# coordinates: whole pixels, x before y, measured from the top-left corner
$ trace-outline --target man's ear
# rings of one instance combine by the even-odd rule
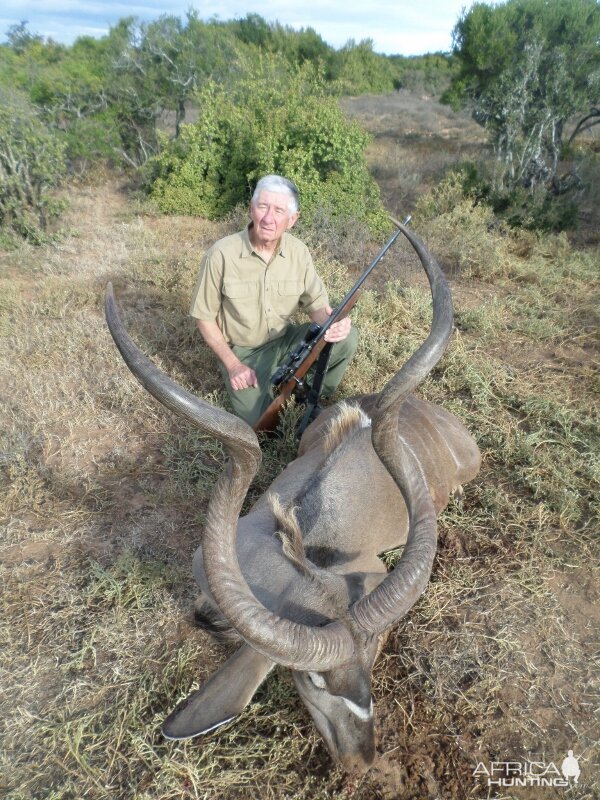
[[[291,214],[288,222],[287,227],[288,230],[292,228],[295,224],[299,217],[299,212],[298,212]]]

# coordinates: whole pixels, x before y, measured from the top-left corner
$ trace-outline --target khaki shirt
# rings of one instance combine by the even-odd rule
[[[207,252],[202,261],[190,309],[190,315],[199,320],[216,320],[228,344],[255,347],[282,336],[296,310],[300,308],[309,314],[328,305],[328,297],[323,284],[316,272],[308,248],[299,240],[288,232],[283,235],[279,247],[268,264],[253,250],[247,229],[219,240]]]

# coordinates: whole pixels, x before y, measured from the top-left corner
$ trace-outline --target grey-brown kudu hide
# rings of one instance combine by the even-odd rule
[[[227,464],[212,493],[201,543],[194,559],[194,574],[200,586],[204,621],[215,630],[228,629],[242,641],[241,647],[212,677],[169,715],[162,728],[165,737],[183,739],[213,730],[241,712],[275,663],[290,667],[298,691],[334,759],[350,770],[366,770],[375,757],[371,672],[382,635],[408,612],[427,586],[436,549],[436,515],[446,506],[451,492],[476,475],[481,461],[477,445],[459,421],[441,408],[410,396],[443,355],[453,328],[451,293],[439,267],[415,233],[400,226],[418,255],[431,285],[434,316],[429,336],[379,394],[355,398],[351,404],[339,404],[325,410],[303,435],[297,456],[243,518],[239,514],[249,486],[258,469],[262,455],[255,432],[244,421],[188,393],[156,368],[133,343],[120,321],[110,283],[106,294],[106,317],[114,339],[128,367],[148,391],[164,405],[223,443],[228,455]],[[378,554],[404,544],[402,555],[394,570],[388,573]]]

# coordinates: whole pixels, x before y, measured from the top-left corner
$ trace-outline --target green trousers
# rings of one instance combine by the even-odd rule
[[[273,389],[270,380],[272,375],[289,353],[302,341],[311,323],[300,325],[289,325],[282,337],[254,348],[232,345],[232,350],[239,359],[254,370],[257,376],[258,388],[253,387],[239,390],[232,389],[226,369],[220,365],[226,388],[235,414],[253,426],[274,398]],[[333,394],[340,382],[347,366],[356,350],[358,342],[358,335],[355,328],[351,328],[349,336],[343,341],[333,345],[327,371],[324,377],[321,393],[325,398]]]

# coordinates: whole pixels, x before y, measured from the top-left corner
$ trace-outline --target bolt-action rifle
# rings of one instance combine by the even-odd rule
[[[254,426],[254,431],[274,431],[277,425],[279,414],[287,400],[293,394],[303,401],[307,401],[307,411],[300,425],[300,434],[308,423],[317,402],[331,347],[331,343],[326,342],[325,335],[331,325],[347,316],[359,298],[363,285],[370,274],[394,243],[400,234],[402,226],[410,222],[410,215],[402,224],[391,218],[398,228],[386,243],[323,325],[311,324],[304,339],[288,356],[271,377],[271,383],[277,394]],[[309,386],[304,377],[318,358],[317,367],[313,385]]]

